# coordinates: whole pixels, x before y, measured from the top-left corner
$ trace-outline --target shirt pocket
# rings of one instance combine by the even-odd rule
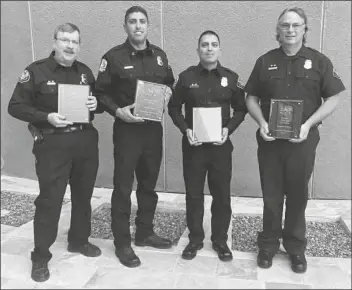
[[[265,84],[263,88],[265,91],[263,95],[269,98],[281,98],[285,91],[285,84],[286,72],[283,70],[268,70],[266,75],[266,79]]]

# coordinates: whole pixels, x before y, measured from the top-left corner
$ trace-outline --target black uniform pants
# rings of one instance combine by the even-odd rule
[[[223,145],[219,146],[211,144],[205,144],[198,146],[190,146],[186,136],[183,136],[182,142],[183,158],[183,171],[186,190],[186,212],[187,224],[189,231],[189,238],[190,242],[198,244],[204,240],[203,218],[204,214],[204,185],[207,174],[209,190],[212,196],[211,215],[212,213],[211,224],[211,242],[222,243],[227,241],[228,236],[227,234],[231,218],[231,209],[230,186],[232,174],[232,156],[233,146],[231,140],[227,140]]]
[[[98,167],[99,160],[98,151],[98,133],[95,127],[81,131],[77,131],[68,133],[50,134],[44,134],[44,141],[40,144],[34,144],[33,151],[36,161],[36,171],[38,179],[40,191],[39,196],[35,199],[34,233],[34,250],[31,256],[32,260],[37,261],[49,261],[52,256],[49,249],[56,239],[64,194],[68,183],[70,184],[71,192],[71,204],[72,202],[70,228],[68,234],[68,242],[79,246],[79,245],[87,243],[91,232],[91,207],[90,203],[94,188]]]
[[[311,129],[307,139],[300,143],[292,143],[286,140],[277,140],[268,142],[264,141],[257,130],[259,172],[264,203],[263,216],[263,231],[259,233],[257,241],[259,249],[274,253],[278,251],[280,243],[279,239],[282,237],[284,247],[288,254],[303,254],[305,250],[307,241],[305,236],[306,230],[305,211],[308,200],[308,184],[313,170],[317,145],[320,139],[318,129],[315,127]],[[284,227],[282,231],[282,218],[284,198],[286,194],[286,207]]]
[[[143,239],[153,233],[153,223],[154,215],[158,199],[155,189],[159,173],[162,157],[162,140],[163,134],[160,122],[130,123],[123,123],[119,121],[115,121],[113,134],[114,150],[114,188],[111,200],[111,206],[112,230],[114,237],[114,244],[117,249],[126,246],[130,246],[131,242],[130,224],[131,202],[130,196],[133,188],[134,174],[136,174],[137,184],[136,194],[138,206],[137,214],[135,222],[136,226],[136,230],[135,239]]]

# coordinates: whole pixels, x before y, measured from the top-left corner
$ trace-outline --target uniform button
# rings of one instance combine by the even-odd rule
[[[286,85],[289,87],[290,87],[290,84]]]
[[[208,92],[211,92],[213,90],[210,88],[209,87]]]
[[[288,74],[291,74],[291,72],[288,72]]]

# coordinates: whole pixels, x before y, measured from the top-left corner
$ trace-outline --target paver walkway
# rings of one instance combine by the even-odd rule
[[[291,269],[287,255],[279,254],[274,257],[273,266],[269,269],[262,269],[256,266],[256,254],[234,251],[234,259],[230,262],[221,262],[211,248],[210,237],[210,208],[211,196],[206,196],[204,225],[206,234],[204,247],[194,260],[188,261],[181,259],[181,252],[188,242],[188,232],[187,228],[176,247],[166,250],[158,250],[148,247],[137,247],[133,246],[142,263],[141,267],[129,269],[121,265],[115,256],[112,240],[92,239],[89,240],[102,248],[102,255],[97,258],[88,258],[81,255],[67,252],[66,236],[69,225],[71,202],[63,206],[59,227],[59,233],[56,241],[51,249],[53,257],[49,264],[51,275],[50,279],[43,283],[37,283],[31,280],[30,275],[31,269],[30,252],[33,247],[33,225],[32,221],[19,227],[1,225],[1,289],[56,289],[125,288],[136,288],[169,289],[174,288],[217,289],[342,289],[351,289],[351,258],[327,258],[307,257],[308,269],[305,274],[295,274]],[[307,211],[307,220],[330,221],[341,219],[351,233],[351,200],[340,201],[326,200],[309,200]],[[1,176],[1,190],[33,194],[37,195],[39,191],[37,181],[6,176]],[[232,204],[233,214],[262,214],[262,198],[246,198],[232,197]],[[185,209],[184,194],[159,193],[159,200],[158,207]],[[93,210],[103,203],[110,202],[111,189],[96,188],[92,200],[92,206]],[[132,202],[136,204],[136,198],[132,193]],[[70,198],[69,188],[65,197]],[[232,242],[229,238],[228,244],[230,248]],[[232,229],[228,231],[230,238]]]

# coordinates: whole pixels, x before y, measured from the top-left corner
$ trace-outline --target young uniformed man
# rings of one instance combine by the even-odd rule
[[[180,130],[183,135],[182,143],[183,161],[183,171],[186,190],[186,208],[187,224],[189,231],[189,243],[182,253],[182,257],[189,260],[194,258],[199,250],[203,247],[204,233],[203,225],[204,205],[204,195],[203,191],[206,175],[208,175],[208,181],[209,189],[213,199],[211,209],[212,216],[211,223],[211,239],[213,248],[218,254],[221,261],[232,261],[232,253],[227,244],[228,235],[227,234],[231,218],[230,184],[232,175],[232,156],[233,146],[229,137],[244,120],[246,110],[243,87],[240,83],[238,75],[229,69],[222,66],[218,60],[220,53],[220,38],[214,31],[205,31],[200,35],[197,50],[200,61],[198,65],[190,67],[181,73],[175,87],[174,93],[168,107],[169,114],[175,124]],[[199,143],[193,136],[192,111],[194,107],[216,107],[221,109],[222,127],[222,136],[221,141],[210,143]],[[185,108],[185,117],[182,112],[183,104]]]
[[[148,246],[165,249],[172,247],[172,242],[155,234],[153,228],[153,221],[158,198],[155,188],[160,168],[162,157],[162,144],[163,132],[161,122],[146,120],[134,116],[131,111],[135,105],[136,79],[167,85],[171,87],[174,81],[173,74],[164,51],[147,40],[149,21],[146,10],[138,6],[134,6],[126,10],[124,28],[128,37],[124,43],[109,50],[102,58],[96,85],[98,97],[106,107],[106,111],[110,113],[115,119],[113,127],[114,157],[114,189],[112,194],[111,207],[112,222],[111,226],[114,237],[115,253],[122,264],[128,267],[137,267],[141,263],[131,246],[130,222],[131,206],[130,198],[135,173],[138,183],[136,193],[138,205],[136,221],[135,246]],[[165,104],[172,93],[170,87],[169,92],[165,97]]]
[[[305,211],[308,199],[308,183],[313,170],[317,145],[320,139],[318,125],[335,110],[339,100],[339,93],[345,89],[341,80],[329,59],[321,53],[305,46],[308,24],[306,14],[302,9],[296,7],[284,10],[278,18],[277,27],[277,37],[280,47],[272,50],[259,57],[245,87],[247,94],[246,103],[250,114],[259,125],[256,136],[258,144],[258,158],[262,191],[264,203],[263,216],[263,231],[258,234],[258,241],[259,253],[257,259],[258,266],[264,268],[271,267],[273,257],[279,248],[280,242],[282,237],[283,245],[290,257],[292,270],[297,273],[304,273],[307,268],[307,262],[304,254],[307,241],[305,236],[306,230]],[[268,123],[271,99],[284,99],[303,100],[303,116],[298,139],[275,139],[269,135]],[[286,195],[286,203],[285,222],[282,230],[282,223],[283,203]]]
[[[36,206],[34,220],[34,249],[31,254],[32,264],[31,278],[38,282],[43,282],[50,278],[48,263],[52,256],[49,249],[57,237],[58,226],[64,194],[68,183],[70,184],[72,209],[71,214],[71,223],[68,235],[68,252],[78,252],[89,257],[98,257],[101,253],[100,249],[87,241],[91,231],[91,201],[98,168],[98,133],[91,123],[72,123],[58,113],[58,84],[89,85],[93,93],[95,80],[90,68],[81,62],[76,60],[80,49],[80,30],[75,24],[66,23],[57,27],[54,32],[53,51],[48,58],[38,60],[27,67],[22,74],[16,86],[8,106],[8,113],[18,119],[30,123],[30,130],[35,139],[33,150],[36,161],[36,171],[38,178],[40,192],[35,201]],[[95,97],[87,95],[87,100],[86,104],[90,112],[90,121],[95,117],[93,113],[97,108],[97,101]]]

